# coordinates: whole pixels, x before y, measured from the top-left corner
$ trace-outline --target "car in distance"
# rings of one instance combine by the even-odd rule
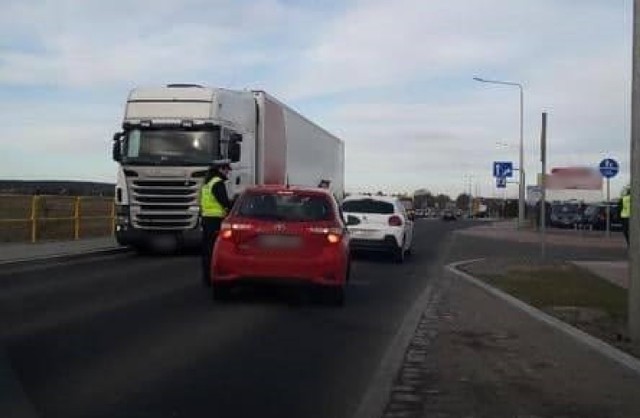
[[[449,209],[447,209],[443,211],[442,216],[442,220],[447,221],[453,221],[457,220],[457,217],[454,211]]]
[[[396,197],[382,196],[349,196],[342,202],[342,210],[348,222],[351,238],[350,242],[352,250],[359,251],[386,253],[392,255],[396,262],[401,263],[405,261],[405,256],[411,252],[414,222],[408,214],[404,205]]]

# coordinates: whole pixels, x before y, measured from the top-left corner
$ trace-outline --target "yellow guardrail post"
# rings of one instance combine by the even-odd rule
[[[81,200],[81,196],[80,198],[79,196],[75,198],[74,211],[74,239],[77,240],[80,238],[80,220]]]
[[[31,242],[34,243],[37,241],[38,215],[38,196],[33,196],[31,203]]]

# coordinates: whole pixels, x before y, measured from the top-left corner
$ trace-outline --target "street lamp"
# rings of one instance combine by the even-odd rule
[[[518,225],[520,228],[524,226],[525,218],[525,182],[524,159],[523,121],[523,107],[524,103],[523,98],[523,88],[522,84],[514,82],[493,80],[489,80],[477,77],[473,77],[474,80],[479,82],[519,87],[520,99],[520,132],[519,155],[519,194],[518,217]]]

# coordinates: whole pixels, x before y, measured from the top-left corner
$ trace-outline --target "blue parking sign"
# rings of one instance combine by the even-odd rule
[[[493,176],[497,178],[503,177],[505,178],[509,178],[513,177],[513,162],[497,161],[493,163]]]

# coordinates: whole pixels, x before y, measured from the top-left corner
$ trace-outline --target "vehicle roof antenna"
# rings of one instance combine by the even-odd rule
[[[287,174],[286,179],[286,188],[288,189],[290,188],[289,177]]]

